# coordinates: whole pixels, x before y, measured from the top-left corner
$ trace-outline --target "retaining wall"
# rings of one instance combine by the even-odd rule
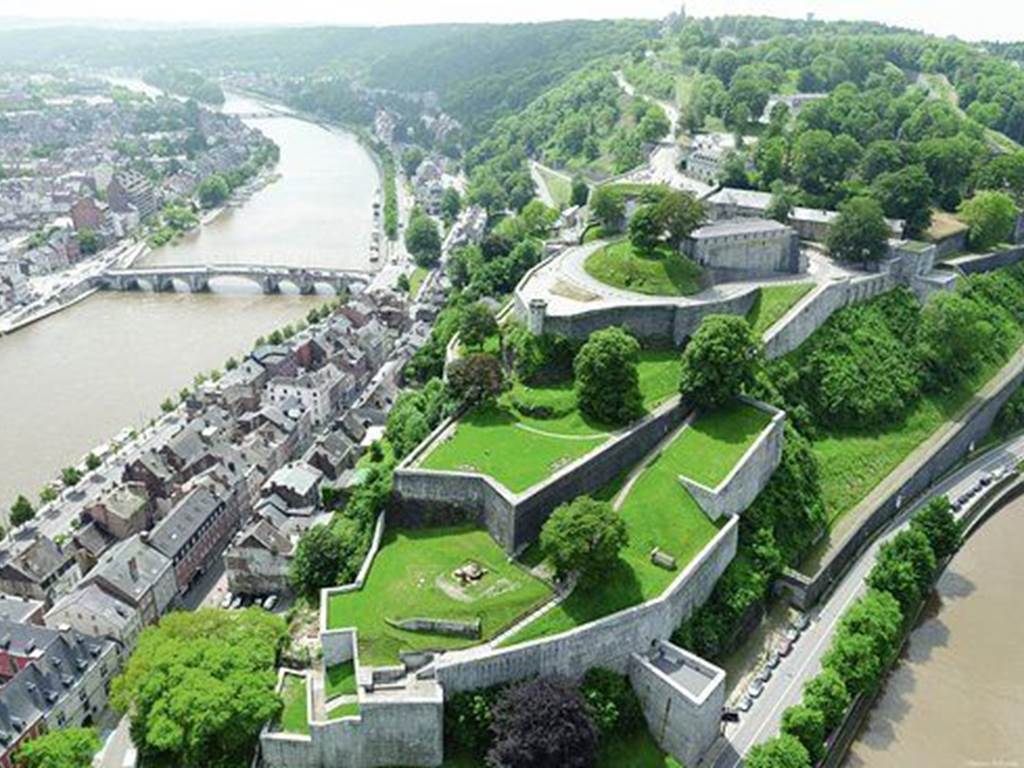
[[[596,665],[626,672],[632,652],[650,648],[655,641],[668,639],[681,622],[706,600],[715,584],[736,553],[739,518],[731,518],[714,538],[660,596],[646,602],[552,637],[538,639],[508,648],[494,649],[473,649],[441,655],[432,672],[447,694],[492,686],[533,676],[557,674],[577,678]]]
[[[972,405],[953,430],[946,434],[933,451],[921,460],[904,483],[889,491],[867,518],[847,536],[814,576],[809,577],[797,574],[788,574],[781,579],[781,585],[788,590],[794,603],[804,609],[814,605],[819,599],[842,575],[860,552],[889,521],[908,503],[931,486],[943,475],[955,467],[974,445],[981,441],[989,431],[999,410],[1006,401],[1024,382],[1024,349],[1016,354],[1009,364],[999,374],[1004,380],[997,390]],[[901,472],[902,465],[894,472]]]
[[[1019,245],[1014,247],[985,254],[976,254],[959,257],[948,260],[945,265],[956,269],[965,274],[973,274],[986,272],[1016,264],[1024,259],[1024,245]]]
[[[785,413],[766,404],[745,397],[741,398],[752,406],[772,414],[772,420],[729,473],[714,489],[681,475],[678,479],[688,490],[703,510],[711,519],[716,520],[721,517],[737,515],[747,509],[767,483],[781,460],[784,438]]]
[[[429,470],[415,466],[456,422],[452,420],[443,425],[396,469],[394,475],[394,490],[404,521],[412,524],[420,517],[429,517],[439,508],[459,508],[477,516],[498,543],[510,553],[517,552],[537,539],[541,528],[554,508],[581,495],[592,493],[607,484],[610,479],[635,465],[666,435],[681,423],[691,408],[677,396],[657,409],[633,427],[615,436],[546,480],[519,494],[513,494],[492,478],[478,473]]]

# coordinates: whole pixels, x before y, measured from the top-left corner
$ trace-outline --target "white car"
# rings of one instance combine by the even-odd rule
[[[278,601],[278,597],[276,594],[272,594],[263,601],[262,606],[264,610],[271,611],[277,605]]]
[[[231,606],[233,599],[233,595],[229,592],[227,592],[222,600],[220,605],[221,609],[227,609]]]
[[[764,684],[761,682],[755,679],[749,686],[747,690],[747,694],[751,699],[755,699],[760,696],[764,689]]]

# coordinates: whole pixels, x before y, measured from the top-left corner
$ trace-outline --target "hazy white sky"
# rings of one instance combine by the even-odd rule
[[[521,21],[566,18],[659,17],[680,6],[677,0],[482,0],[287,0],[172,0],[168,2],[140,2],[136,0],[0,0],[0,16],[11,18],[134,20],[148,22],[207,24],[212,23],[254,24],[338,24],[371,25],[449,21]],[[877,20],[926,30],[941,35],[954,34],[967,39],[1024,39],[1024,4],[1016,0],[851,0],[691,0],[686,5],[691,14],[755,13],[800,17],[810,12],[823,19],[854,18]]]

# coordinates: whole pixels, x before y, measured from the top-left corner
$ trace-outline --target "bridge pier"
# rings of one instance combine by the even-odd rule
[[[312,295],[316,293],[315,279],[310,273],[303,273],[298,276],[297,281],[301,295]]]
[[[277,277],[270,275],[263,276],[262,283],[263,293],[268,295],[280,293],[280,281]]]
[[[160,275],[155,278],[153,286],[155,292],[161,293],[168,292],[175,292],[173,277]]]
[[[190,277],[189,280],[189,289],[191,293],[209,292],[210,289],[208,276],[198,274]]]

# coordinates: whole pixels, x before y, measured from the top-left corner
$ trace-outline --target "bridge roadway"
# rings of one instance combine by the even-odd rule
[[[327,285],[337,292],[365,289],[371,283],[373,272],[307,267],[237,264],[210,264],[204,265],[137,267],[107,270],[93,279],[93,286],[104,290],[125,291],[140,290],[143,284],[148,284],[154,292],[175,292],[179,283],[184,283],[192,293],[209,292],[212,279],[225,277],[247,279],[259,285],[264,294],[278,294],[282,283],[294,285],[302,295],[315,294],[317,284]]]

